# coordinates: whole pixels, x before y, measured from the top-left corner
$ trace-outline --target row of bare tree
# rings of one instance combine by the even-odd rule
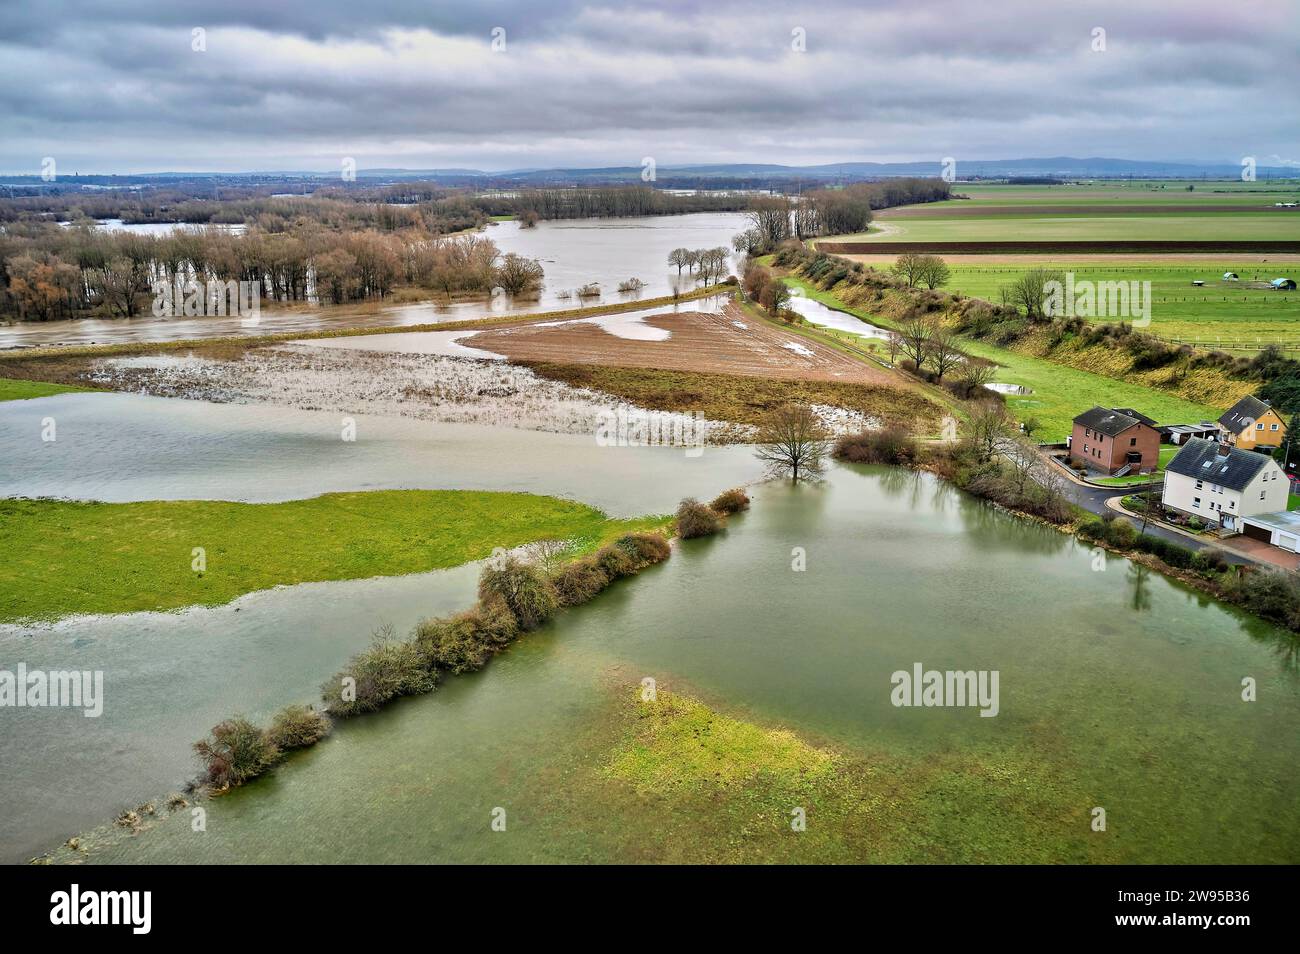
[[[836,189],[820,189],[808,192],[799,197],[777,196],[760,197],[751,201],[748,211],[751,227],[734,238],[733,243],[737,250],[749,254],[766,254],[788,239],[801,239],[823,235],[848,234],[865,231],[872,220],[873,210],[902,205],[945,200],[950,197],[949,184],[941,179],[904,178],[871,183],[859,183]]]
[[[698,276],[707,284],[711,281],[721,280],[728,272],[730,260],[730,251],[724,247],[698,249],[676,248],[669,253],[667,261],[670,266],[676,266],[679,276],[683,268],[688,269],[688,273],[695,273],[698,269]]]
[[[152,285],[160,281],[239,281],[255,283],[267,300],[337,303],[386,297],[397,285],[408,284],[452,294],[484,293],[498,286],[514,296],[536,293],[544,275],[539,263],[513,254],[501,256],[493,242],[478,234],[438,237],[418,228],[397,233],[306,228],[294,233],[267,233],[255,230],[240,235],[213,228],[176,230],[161,236],[99,230],[85,225],[69,228],[16,226],[0,234],[0,314],[23,320],[45,320],[89,314],[130,317],[146,312]]]

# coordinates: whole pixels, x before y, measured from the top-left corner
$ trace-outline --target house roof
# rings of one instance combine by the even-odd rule
[[[1190,438],[1166,466],[1166,472],[1199,479],[1234,490],[1243,490],[1270,462],[1272,458],[1258,452],[1232,448],[1226,456],[1219,453],[1220,449],[1226,446],[1200,438]]]
[[[1123,407],[1111,409],[1117,412],[1123,414],[1149,426],[1156,427],[1157,425],[1155,420],[1131,408]]]
[[[1108,409],[1096,406],[1074,418],[1074,423],[1108,436],[1115,436],[1132,427],[1145,422],[1129,413],[1127,409]]]
[[[1238,433],[1247,427],[1271,409],[1269,404],[1253,396],[1245,396],[1218,418],[1218,422],[1234,433]]]

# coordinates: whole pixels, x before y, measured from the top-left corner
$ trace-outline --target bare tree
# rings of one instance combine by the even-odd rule
[[[914,362],[918,369],[924,364],[929,348],[930,340],[935,330],[934,325],[929,321],[923,318],[917,317],[906,321],[899,329],[902,353]]]
[[[903,253],[898,256],[892,268],[893,272],[906,280],[910,287],[915,287],[924,273],[926,256],[915,253]]]
[[[1035,321],[1044,317],[1049,282],[1058,282],[1063,286],[1066,278],[1062,273],[1042,268],[1031,270],[1011,284],[1002,288],[1001,293],[1003,302],[1024,310],[1027,317]]]
[[[969,393],[974,393],[992,381],[996,373],[996,366],[988,363],[974,361],[968,357],[961,363],[959,379],[967,386]]]
[[[507,253],[500,261],[494,275],[494,283],[502,288],[507,294],[516,295],[535,291],[540,287],[544,274],[543,268],[536,260],[528,259],[514,253]]]
[[[564,556],[570,548],[569,544],[562,540],[547,539],[536,541],[528,545],[525,550],[528,562],[536,566],[549,576],[558,570],[563,561]]]
[[[922,283],[932,290],[945,284],[951,278],[951,271],[944,260],[938,256],[932,255],[922,255],[921,263],[917,278],[918,283]]]
[[[678,271],[678,275],[680,275],[682,268],[689,264],[689,253],[687,249],[683,247],[679,247],[670,251],[667,262],[671,266],[676,266]]]
[[[816,479],[823,473],[825,461],[829,448],[830,435],[814,412],[807,405],[784,405],[772,413],[760,429],[757,441],[756,457],[768,465],[768,470],[774,477],[789,474],[793,482]]]
[[[781,196],[758,197],[751,201],[748,216],[761,236],[762,250],[772,250],[791,235],[791,214],[792,204],[789,198]]]
[[[928,341],[928,360],[936,374],[938,381],[942,382],[944,375],[955,367],[965,356],[959,345],[959,340],[956,335],[949,331],[941,328],[935,328]]]
[[[901,335],[896,331],[889,331],[886,337],[886,347],[891,365],[896,363],[898,354],[902,351],[903,345],[903,340]]]
[[[970,413],[966,428],[967,437],[975,448],[981,463],[990,461],[997,451],[999,443],[1011,434],[1011,427],[1004,407],[998,403],[989,402],[980,404]]]

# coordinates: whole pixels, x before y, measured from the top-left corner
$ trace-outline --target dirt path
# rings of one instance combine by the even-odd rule
[[[780,379],[837,381],[896,386],[900,383],[887,372],[858,361],[827,346],[752,318],[731,303],[720,313],[682,312],[647,317],[643,323],[668,334],[664,341],[623,338],[592,323],[578,321],[545,326],[533,325],[489,330],[461,340],[461,344],[497,353],[515,361],[572,363],[737,374]]]

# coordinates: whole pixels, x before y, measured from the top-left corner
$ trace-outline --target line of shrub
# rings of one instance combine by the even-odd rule
[[[526,632],[545,624],[560,609],[585,604],[613,583],[669,558],[672,549],[667,538],[659,533],[632,532],[589,555],[562,564],[550,572],[511,555],[482,569],[478,586],[478,601],[472,609],[449,617],[420,620],[407,639],[399,639],[390,625],[373,634],[371,645],[354,656],[342,670],[322,686],[324,713],[305,705],[289,706],[277,714],[267,730],[238,715],[221,723],[193,747],[203,767],[199,781],[218,791],[238,786],[266,772],[289,750],[311,746],[329,734],[332,718],[345,718],[377,710],[397,697],[433,692],[443,675],[477,671]],[[741,489],[721,493],[711,506],[684,499],[677,512],[677,534],[682,537],[703,536],[720,530],[727,515],[748,508],[750,499]]]

